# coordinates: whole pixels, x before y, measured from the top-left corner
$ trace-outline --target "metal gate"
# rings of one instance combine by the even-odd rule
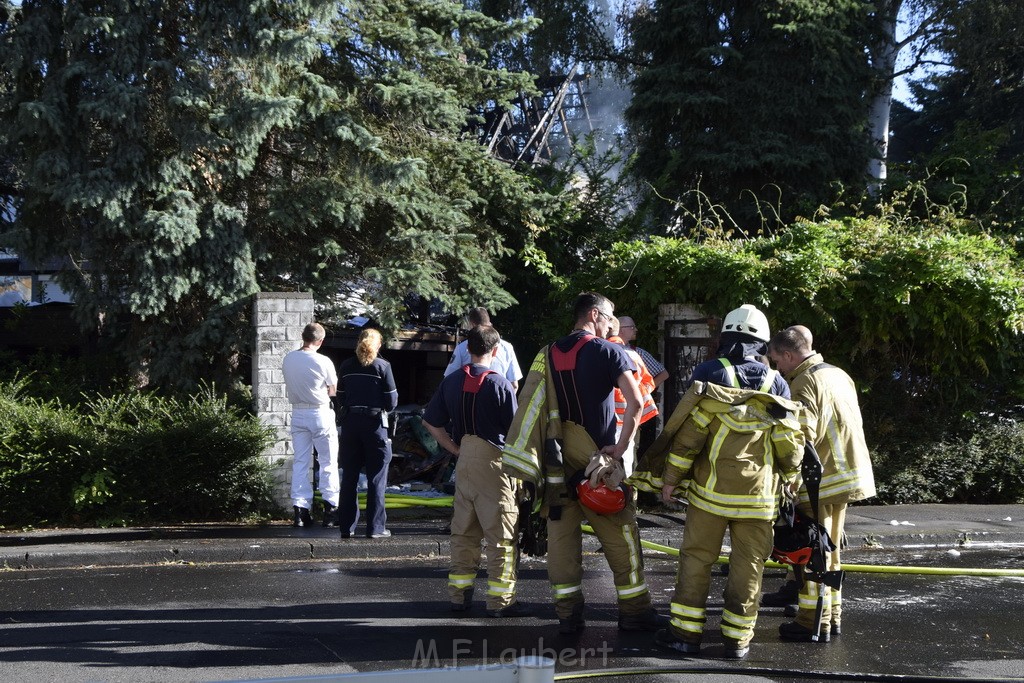
[[[664,364],[670,375],[663,386],[663,401],[661,412],[665,419],[669,417],[692,382],[692,374],[697,365],[713,357],[717,348],[721,321],[714,317],[675,319],[664,320]]]

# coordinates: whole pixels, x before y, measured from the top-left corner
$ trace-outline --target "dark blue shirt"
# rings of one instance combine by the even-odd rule
[[[358,406],[381,409],[387,412],[393,411],[397,406],[397,391],[390,363],[378,356],[369,366],[362,366],[355,356],[343,362],[338,371],[339,381],[337,395],[341,406]]]
[[[750,358],[745,358],[740,361],[729,360],[742,389],[750,389],[759,390],[764,382],[770,368],[757,360]],[[692,380],[707,382],[729,387],[734,387],[729,372],[723,364],[721,359],[717,358],[703,362],[694,369]],[[780,373],[775,373],[775,377],[770,389],[769,393],[789,399],[791,394],[789,385]]]
[[[462,389],[467,376],[461,368],[444,378],[426,407],[423,419],[434,427],[447,428],[454,441],[459,445],[465,433],[473,434],[500,448],[504,446],[505,438],[517,407],[517,400],[511,384],[506,378],[492,371],[483,381],[477,394],[468,394]],[[477,377],[488,370],[486,366],[473,364],[469,366],[472,376]]]
[[[627,355],[623,346],[595,337],[579,349],[574,372],[558,372],[552,369],[561,418],[582,425],[593,439],[598,448],[615,444],[616,416],[613,390],[622,374],[636,370],[633,363]],[[556,341],[553,346],[568,352],[585,333],[576,331],[568,336]]]

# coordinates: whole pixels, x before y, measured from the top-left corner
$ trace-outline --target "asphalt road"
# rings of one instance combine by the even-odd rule
[[[519,655],[542,654],[556,659],[559,678],[584,671],[634,669],[633,674],[604,677],[606,681],[724,680],[824,680],[826,671],[845,680],[922,680],[926,677],[1024,680],[1023,579],[851,573],[844,588],[844,634],[827,645],[782,643],[777,638],[782,609],[762,609],[749,658],[739,663],[718,659],[722,644],[717,630],[724,578],[715,576],[704,650],[699,658],[672,657],[654,647],[650,635],[618,632],[611,575],[599,553],[589,553],[586,562],[587,628],[579,638],[558,635],[542,560],[527,560],[521,572],[519,599],[538,608],[533,618],[488,619],[479,600],[485,583],[478,579],[478,607],[463,617],[447,611],[445,588],[448,558],[435,556],[310,561],[278,560],[41,569],[0,570],[0,681],[222,681],[340,674],[434,666],[468,666],[511,661]],[[911,548],[882,551],[855,550],[846,555],[847,562],[940,566],[954,562],[946,549]],[[956,566],[1024,568],[1024,549],[1013,544],[966,551],[954,560]],[[675,560],[652,554],[647,559],[649,582],[657,605],[665,611],[674,582]],[[781,571],[769,570],[765,588],[774,589],[781,581]]]

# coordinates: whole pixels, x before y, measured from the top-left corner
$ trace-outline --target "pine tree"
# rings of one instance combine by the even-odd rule
[[[701,201],[719,204],[746,232],[756,232],[777,211],[783,222],[800,213],[807,214],[834,197],[836,183],[860,188],[870,149],[865,131],[866,115],[863,100],[869,76],[863,45],[866,10],[860,0],[815,0],[752,2],[657,0],[647,11],[634,14],[631,33],[635,61],[642,65],[633,83],[633,101],[625,114],[637,147],[634,171],[661,196],[680,201],[682,213],[692,215],[680,225],[692,229]],[[661,221],[679,220],[675,217],[661,211]]]
[[[1002,229],[1019,231],[1024,213],[1024,40],[1019,27],[1024,20],[1024,0],[970,0],[949,16],[945,34],[939,45],[949,67],[929,74],[911,88],[921,109],[903,113],[895,139],[904,141],[897,151],[902,155],[895,160],[911,163],[911,177],[928,177],[933,200],[957,205],[972,213],[1009,226]]]
[[[526,184],[461,135],[468,111],[487,101],[501,101],[528,85],[525,75],[486,67],[487,49],[522,34],[524,22],[497,22],[454,3],[429,0],[234,0],[163,2],[27,0],[3,5],[8,19],[0,23],[0,63],[10,78],[0,95],[0,123],[8,135],[0,155],[11,159],[18,172],[17,217],[6,238],[18,252],[36,260],[63,259],[62,284],[74,292],[82,322],[113,329],[154,381],[185,383],[223,376],[246,343],[247,296],[261,289],[311,289],[323,300],[356,289],[385,327],[398,327],[408,295],[432,296],[456,311],[471,304],[506,305],[511,301],[493,264],[503,252],[502,230],[527,221],[536,204]]]

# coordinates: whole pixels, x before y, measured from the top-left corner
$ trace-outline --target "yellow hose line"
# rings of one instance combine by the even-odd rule
[[[452,508],[454,498],[451,496],[441,496],[431,497],[386,493],[385,496],[385,508],[390,509],[405,509],[417,507],[440,508]],[[359,509],[365,509],[366,499],[366,493],[361,491],[358,495]]]
[[[1015,577],[1024,577],[1024,569],[955,568],[949,567],[931,567],[847,564],[843,563],[842,568],[846,572],[892,574],[911,574],[941,576]],[[678,557],[680,550],[661,544],[641,540],[641,546],[648,549]],[[766,561],[766,567],[775,568],[789,568],[786,565],[772,561]],[[716,564],[729,564],[728,556],[720,556]],[[582,525],[582,529],[587,533],[594,534],[593,528],[587,525]]]

